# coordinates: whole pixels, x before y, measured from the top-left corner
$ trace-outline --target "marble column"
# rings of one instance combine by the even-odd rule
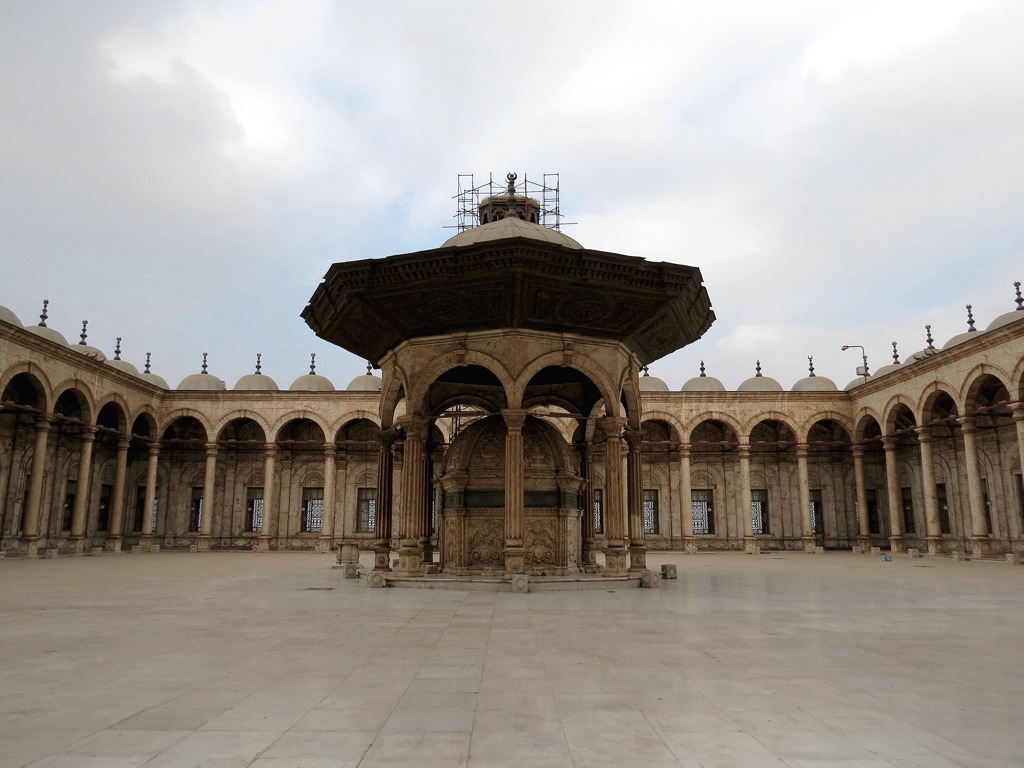
[[[421,541],[422,536],[423,510],[426,504],[425,466],[426,462],[425,445],[428,423],[421,417],[409,417],[400,424],[405,432],[404,451],[402,469],[401,501],[399,533],[399,565],[398,574],[404,576],[423,576]]]
[[[593,444],[587,441],[580,449],[582,472],[585,479],[582,525],[582,567],[585,573],[596,573],[600,571],[600,566],[597,562],[596,554],[598,550],[596,539],[596,529],[594,513],[595,499],[595,482],[593,458]]]
[[[326,442],[324,448],[324,493],[322,527],[318,542],[318,550],[322,552],[329,552],[333,547],[333,535],[335,522],[336,450],[335,442]]]
[[[626,533],[627,529],[625,515],[623,474],[622,433],[626,420],[620,417],[603,417],[601,421],[601,427],[606,437],[605,450],[605,463],[604,516],[606,542],[605,559],[605,575],[618,576],[627,574]]]
[[[143,551],[151,551],[154,525],[154,512],[156,501],[156,493],[158,478],[158,467],[160,448],[160,442],[154,441],[148,446],[147,469],[143,515],[141,526],[140,546]]]
[[[668,514],[669,528],[667,538],[670,550],[679,551],[683,548],[683,507],[690,502],[688,498],[684,501],[681,497],[681,486],[679,448],[674,445],[670,448],[668,460],[669,488],[670,489]]]
[[[502,413],[506,426],[505,459],[505,521],[504,526],[505,568],[507,574],[515,574],[523,571],[525,567],[524,530],[525,499],[522,428],[525,422],[526,411],[504,410]]]
[[[270,551],[272,532],[271,526],[273,518],[276,514],[276,506],[274,502],[276,490],[275,485],[275,468],[277,448],[276,443],[270,442],[265,444],[263,482],[263,514],[257,544],[256,551]]]
[[[636,430],[626,429],[625,436],[628,449],[627,458],[627,510],[630,560],[629,571],[646,571],[646,555],[647,549],[645,540],[646,534],[644,520],[642,454],[642,433]]]
[[[108,535],[104,543],[105,550],[111,552],[120,552],[123,536],[124,516],[125,485],[127,466],[127,457],[130,441],[126,438],[121,438],[117,444],[114,485],[111,501],[111,506]]]
[[[424,444],[423,473],[422,483],[423,487],[422,496],[423,501],[420,511],[419,529],[420,529],[419,549],[421,557],[421,570],[426,573],[436,573],[437,569],[434,566],[434,552],[431,537],[433,531],[434,481],[434,472],[433,451],[437,448],[429,436],[434,422],[428,422],[426,426],[427,432],[427,438]]]
[[[71,529],[68,544],[68,553],[75,555],[83,554],[85,547],[85,532],[86,528],[89,502],[91,495],[92,458],[97,428],[93,426],[83,427],[78,468],[78,477]]]
[[[750,470],[750,445],[746,442],[741,442],[738,447],[738,454],[740,477],[740,513],[744,528],[744,548],[747,553],[753,552],[758,545],[753,532],[752,511],[751,477]]]
[[[858,547],[863,551],[868,551],[871,541],[867,502],[867,498],[864,475],[864,457],[863,446],[855,445],[852,450],[854,466],[855,492],[857,505],[858,527]]]
[[[692,499],[691,450],[690,444],[684,444],[680,446],[679,457],[680,489],[681,500],[683,549],[687,552],[696,552],[696,540],[693,528]]]
[[[925,426],[917,427],[920,454],[922,485],[926,522],[926,535],[929,554],[934,555],[941,554],[944,550],[935,478],[931,443],[932,439],[930,428]]]
[[[971,551],[977,557],[991,553],[991,539],[985,512],[984,495],[982,491],[976,435],[976,423],[972,417],[965,416],[958,419],[964,444],[964,460],[968,483],[968,493],[971,521]]]
[[[1012,406],[1012,416],[1015,423],[1017,440],[1018,456],[1022,476],[1024,476],[1024,404],[1016,404]],[[1024,503],[1023,498],[1020,503]]]
[[[906,548],[904,538],[902,508],[902,499],[898,479],[897,457],[898,445],[896,438],[888,436],[882,438],[885,455],[887,500],[889,509],[890,529],[890,548],[893,553],[905,552]]]
[[[801,443],[796,446],[796,452],[798,475],[798,486],[800,515],[803,547],[805,552],[814,552],[816,544],[815,533],[811,513],[810,491],[808,467],[808,444]]]
[[[35,436],[27,496],[22,515],[21,532],[18,551],[20,555],[35,557],[38,552],[39,530],[39,520],[46,460],[47,441],[51,428],[51,416],[40,416],[35,423]]]
[[[204,483],[199,536],[196,543],[200,551],[210,550],[212,541],[212,527],[214,511],[214,499],[216,491],[216,475],[218,451],[218,444],[214,441],[206,444],[206,454],[204,478]]]
[[[375,559],[374,571],[390,571],[390,559],[393,522],[393,478],[394,460],[392,449],[398,435],[393,428],[381,432],[379,437],[380,445],[378,456],[377,485],[376,503],[377,507],[375,524],[377,537],[374,544]]]

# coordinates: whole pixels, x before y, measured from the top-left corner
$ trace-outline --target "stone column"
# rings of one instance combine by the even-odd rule
[[[799,505],[803,545],[806,552],[814,552],[816,542],[814,528],[812,523],[808,467],[808,445],[804,443],[799,443],[796,448],[798,476]]]
[[[91,466],[97,428],[93,426],[83,428],[78,469],[78,479],[70,535],[68,543],[68,554],[79,555],[84,552],[85,545],[84,541],[88,510],[88,506],[91,494]]]
[[[622,431],[625,425],[625,419],[620,417],[603,417],[600,424],[606,436],[605,455],[604,523],[606,540],[605,563],[605,575],[618,576],[627,574],[626,533],[622,469]]]
[[[35,437],[27,496],[22,515],[21,535],[19,542],[19,554],[30,557],[36,556],[38,551],[39,523],[48,436],[51,429],[51,417],[40,415],[35,424]]]
[[[925,511],[928,549],[929,554],[934,555],[941,554],[944,550],[937,496],[931,444],[932,437],[929,427],[922,426],[917,428],[920,453],[922,484]]]
[[[1019,461],[1022,474],[1024,476],[1024,404],[1016,404],[1012,406],[1012,414],[1016,427],[1017,444]]]
[[[261,526],[257,543],[257,551],[270,551],[272,532],[271,528],[272,516],[276,514],[276,507],[274,503],[275,485],[275,464],[277,448],[275,443],[269,442],[265,444],[264,466],[263,513]]]
[[[427,438],[424,444],[423,473],[422,483],[423,487],[422,496],[423,500],[419,527],[421,534],[419,541],[419,549],[421,556],[421,571],[435,573],[437,569],[433,567],[434,561],[434,551],[431,541],[431,537],[433,525],[434,485],[433,471],[434,467],[432,456],[436,446],[429,438],[433,422],[427,422],[426,427]]]
[[[378,459],[377,499],[376,538],[374,546],[375,554],[374,571],[390,571],[390,557],[391,547],[393,503],[392,499],[394,458],[391,450],[398,435],[393,428],[381,432]]]
[[[525,566],[524,534],[524,514],[525,510],[524,491],[523,443],[522,430],[526,415],[524,411],[504,410],[502,414],[506,424],[505,461],[505,522],[504,527],[505,565],[507,574],[515,574],[523,571]]]
[[[964,459],[968,483],[968,492],[971,520],[971,551],[977,557],[991,553],[991,540],[985,513],[984,496],[981,485],[976,435],[976,423],[972,417],[964,416],[959,419],[964,446]]]
[[[120,552],[123,535],[125,484],[127,465],[127,457],[130,441],[123,437],[117,444],[114,486],[111,501],[110,521],[108,535],[104,545],[105,550],[111,552]]]
[[[405,435],[402,475],[400,521],[399,576],[423,576],[421,541],[423,534],[423,510],[426,505],[425,465],[426,461],[425,444],[427,433],[427,423],[422,417],[412,416],[402,422]]]
[[[204,485],[199,536],[197,542],[197,546],[200,551],[210,550],[212,535],[211,536],[214,510],[214,498],[216,490],[216,474],[218,447],[217,443],[213,441],[206,444],[206,457],[204,477]]]
[[[683,503],[681,497],[681,484],[679,458],[679,448],[674,445],[670,448],[668,464],[669,484],[670,492],[669,496],[668,519],[669,523],[668,536],[669,549],[673,551],[680,551],[683,544],[682,532],[683,528]]]
[[[885,455],[886,471],[887,502],[889,507],[890,529],[890,543],[891,551],[895,553],[905,552],[906,548],[903,533],[902,502],[898,480],[897,457],[898,444],[894,437],[888,436],[882,438]]]
[[[750,475],[750,445],[743,440],[738,447],[738,452],[740,476],[740,512],[744,527],[744,547],[746,552],[752,553],[758,545],[753,533],[752,516],[752,501]]]
[[[684,552],[696,552],[696,541],[693,526],[692,503],[692,483],[690,457],[691,451],[689,443],[680,446],[679,461],[681,503],[682,517],[681,522]]]
[[[627,429],[625,435],[628,448],[627,461],[627,502],[630,563],[629,571],[646,571],[646,550],[643,499],[642,442],[642,433],[636,430]]]
[[[333,537],[335,514],[336,454],[336,445],[332,440],[324,445],[324,501],[322,527],[318,542],[318,549],[322,552],[329,552],[333,546]]]
[[[587,441],[580,449],[582,472],[586,482],[584,486],[584,511],[582,521],[582,567],[585,573],[597,573],[600,569],[596,556],[597,551],[596,532],[594,513],[595,497],[593,455],[593,445]]]
[[[867,504],[867,497],[864,478],[863,446],[855,445],[852,450],[854,465],[855,490],[858,515],[858,545],[862,551],[866,551],[870,548],[871,542]]]
[[[143,551],[151,551],[153,531],[153,512],[156,501],[156,492],[158,477],[158,466],[160,447],[159,442],[155,441],[148,446],[147,470],[143,516],[141,528],[140,546]]]

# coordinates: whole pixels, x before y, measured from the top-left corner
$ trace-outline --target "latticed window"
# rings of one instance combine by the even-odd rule
[[[246,513],[246,532],[252,532],[259,533],[263,531],[264,516],[264,487],[249,487],[247,490]]]
[[[824,511],[822,493],[821,489],[810,489],[809,511],[811,527],[811,531],[816,535],[820,535],[824,533],[824,526],[823,519]]]
[[[359,488],[357,499],[357,532],[364,533],[373,533],[376,529],[377,499],[376,500],[377,493],[375,488]]]
[[[938,483],[936,486],[936,492],[938,508],[940,520],[940,532],[943,534],[949,534],[951,530],[948,501],[945,483]]]
[[[1024,475],[1020,474],[1015,474],[1015,481],[1018,505],[1018,510],[1022,525],[1024,525]]]
[[[150,533],[156,533],[157,529],[158,509],[158,488],[156,493],[154,493],[153,505],[151,510]]]
[[[877,493],[877,489],[866,489],[865,493],[867,501],[869,531],[872,535],[880,533],[880,520],[878,512]]]
[[[98,513],[97,526],[97,531],[109,531],[111,503],[113,492],[113,485],[104,483],[101,487]]]
[[[903,522],[903,529],[905,533],[915,533],[916,529],[913,502],[912,491],[911,487],[903,487],[901,490],[901,498]]]
[[[65,500],[63,512],[62,526],[62,530],[71,530],[73,513],[77,491],[77,480],[68,480],[66,487]]]
[[[705,535],[714,534],[713,490],[709,489],[691,489],[691,512],[693,524],[693,531],[695,535]]]
[[[593,508],[594,530],[596,534],[604,534],[603,523],[603,489],[594,489]]]
[[[768,493],[766,489],[751,489],[751,509],[752,529],[753,535],[762,535],[769,534],[770,530],[769,522]]]
[[[311,487],[303,489],[302,506],[302,512],[300,526],[301,532],[321,532],[323,528],[324,491],[322,487],[316,488]]]
[[[145,516],[145,498],[146,486],[137,486],[136,489],[132,531],[144,532]]]
[[[658,534],[659,530],[658,501],[658,491],[655,489],[643,489],[643,512],[644,534]]]
[[[203,493],[205,492],[203,487],[193,487],[192,490],[190,510],[190,519],[189,532],[201,532],[204,503]]]

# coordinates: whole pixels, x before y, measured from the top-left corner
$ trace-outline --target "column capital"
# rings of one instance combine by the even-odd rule
[[[689,459],[691,456],[691,444],[687,442],[679,443],[678,454],[680,459]]]
[[[607,416],[598,418],[598,423],[601,429],[608,438],[621,438],[623,429],[627,426],[627,421],[626,417]]]
[[[54,419],[52,415],[45,414],[41,414],[37,416],[35,423],[35,429],[38,431],[50,431]]]
[[[883,435],[882,438],[883,450],[887,452],[892,452],[898,449],[897,437],[893,435]]]
[[[751,450],[750,444],[742,440],[737,446],[737,452],[741,458],[749,458]]]
[[[515,409],[503,409],[501,414],[509,431],[518,432],[522,430],[528,411]]]
[[[160,451],[160,445],[159,441],[154,441],[149,443],[148,450],[148,455],[152,457],[159,455]]]
[[[973,416],[965,415],[956,418],[956,421],[963,433],[976,432],[976,422]]]
[[[218,448],[218,444],[214,441],[205,443],[205,448],[207,456],[216,455]]]
[[[382,449],[389,450],[394,444],[398,438],[398,431],[395,426],[381,430],[378,436],[378,441]]]
[[[264,450],[265,456],[270,457],[274,456],[278,449],[276,442],[266,442],[264,445]]]
[[[122,436],[117,442],[117,447],[118,451],[127,451],[130,446],[130,439]]]
[[[82,428],[81,440],[84,442],[93,442],[95,439],[98,432],[98,427],[94,425],[87,425]]]
[[[795,450],[797,457],[806,459],[808,455],[809,447],[807,443],[800,442],[796,444]]]
[[[402,429],[407,440],[413,440],[421,443],[425,441],[429,433],[429,422],[427,418],[419,415],[406,415],[396,425]]]
[[[642,444],[643,438],[643,433],[639,430],[630,428],[626,428],[624,432],[624,437],[631,451],[639,450]]]
[[[1013,420],[1016,422],[1024,422],[1024,402],[1018,402],[1020,403],[1015,403],[1010,406]]]
[[[917,433],[918,441],[922,443],[926,443],[931,441],[932,436],[930,427],[922,425],[914,428],[915,432]]]
[[[852,455],[856,458],[862,458],[864,454],[864,449],[863,445],[857,444],[852,445]]]
[[[337,452],[337,446],[333,441],[329,441],[324,444],[324,453],[325,457],[332,457],[336,456]]]

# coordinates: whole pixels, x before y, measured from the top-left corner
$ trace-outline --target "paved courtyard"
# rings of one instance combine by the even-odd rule
[[[163,553],[0,562],[0,766],[90,768],[198,766],[263,768],[509,766],[658,766],[770,768],[977,768],[1024,765],[1024,567],[1004,563],[900,558],[886,564],[876,555],[738,554],[653,556],[679,565],[679,579],[654,590],[626,589],[520,594],[372,588],[342,577],[327,554]]]

